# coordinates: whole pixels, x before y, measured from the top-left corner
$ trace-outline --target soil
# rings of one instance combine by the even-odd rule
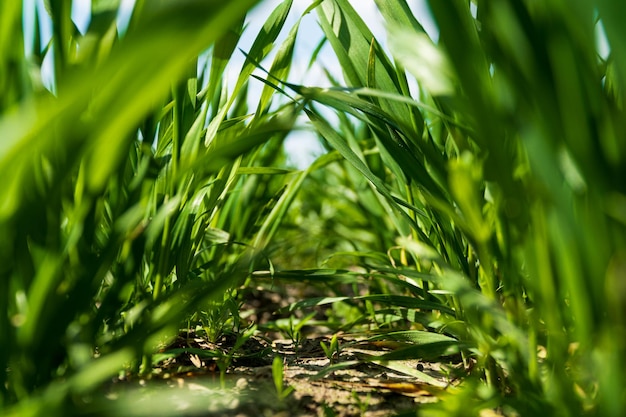
[[[118,381],[111,386],[107,397],[111,402],[126,397],[138,411],[134,415],[237,416],[354,416],[377,417],[403,414],[413,415],[419,404],[437,401],[437,394],[457,384],[450,376],[462,369],[462,364],[455,361],[444,363],[434,363],[412,360],[384,363],[376,361],[375,357],[387,351],[385,346],[362,343],[347,337],[339,338],[340,354],[328,359],[320,343],[330,344],[330,339],[325,337],[309,338],[296,345],[292,340],[269,340],[258,337],[249,338],[242,348],[243,354],[231,358],[231,364],[227,367],[212,355],[218,352],[227,353],[234,343],[234,337],[226,337],[214,344],[192,332],[182,335],[163,351],[177,353],[157,364],[150,380],[132,378]],[[278,394],[273,377],[272,363],[275,356],[282,361],[284,390],[293,390],[282,397]],[[227,370],[220,373],[220,364]]]
[[[420,404],[438,401],[438,394],[459,384],[457,378],[467,374],[459,357],[452,357],[446,362],[432,362],[417,360],[397,360],[386,363],[376,358],[398,347],[392,343],[364,341],[365,335],[337,333],[339,349],[329,358],[321,345],[331,346],[331,339],[323,327],[303,328],[301,341],[283,339],[284,332],[268,330],[257,333],[241,343],[234,334],[226,334],[212,344],[203,333],[183,332],[154,358],[154,367],[149,379],[124,374],[106,389],[106,404],[100,404],[95,408],[106,409],[109,415],[117,409],[122,415],[145,416],[300,416],[353,416],[376,417],[396,415],[414,415]],[[312,295],[298,291],[312,291],[301,286],[297,289],[282,287],[281,292],[264,289],[253,290],[242,309],[249,321],[263,325],[296,313],[281,313],[281,308]],[[272,364],[276,357],[280,359],[283,376],[282,396],[277,388]]]

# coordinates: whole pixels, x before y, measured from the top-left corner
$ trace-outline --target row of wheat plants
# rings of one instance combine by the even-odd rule
[[[231,290],[243,281],[256,263],[268,267],[261,250],[273,233],[287,202],[278,200],[280,190],[299,179],[287,170],[274,169],[284,158],[280,145],[294,123],[297,111],[293,104],[272,103],[270,87],[263,92],[257,107],[248,111],[247,84],[255,65],[268,55],[292,5],[286,1],[271,14],[249,50],[235,85],[226,86],[222,77],[244,30],[244,16],[256,1],[136,1],[127,25],[123,23],[120,1],[92,1],[87,29],[81,32],[72,19],[72,0],[52,0],[26,14],[29,2],[8,1],[0,4],[0,177],[3,183],[0,193],[0,404],[3,415],[69,415],[75,411],[90,412],[82,396],[123,371],[150,373],[150,354],[178,332],[182,322],[201,311],[208,317],[232,296]],[[289,47],[277,56],[277,76],[289,71]],[[43,22],[51,23],[52,37],[42,41]],[[222,319],[210,333],[219,332],[229,315],[213,315]],[[47,61],[52,69],[41,70]]]
[[[414,300],[383,298],[390,286],[376,286],[363,300],[387,301],[384,313],[415,322],[413,328],[437,331],[454,339],[421,339],[413,333],[418,345],[388,359],[450,354],[450,347],[460,349],[474,376],[437,406],[423,409],[423,415],[474,415],[489,407],[509,415],[591,415],[618,416],[626,409],[624,309],[626,198],[626,145],[623,83],[626,79],[625,34],[619,19],[626,11],[618,1],[428,1],[439,39],[431,40],[405,0],[375,2],[387,26],[387,43],[377,39],[347,0],[325,0],[317,8],[319,24],[342,69],[344,79],[331,88],[286,84],[331,152],[323,158],[340,158],[346,161],[309,180],[310,187],[324,187],[327,200],[307,192],[290,216],[292,230],[305,220],[316,227],[308,231],[320,237],[318,248],[299,258],[305,261],[321,256],[328,265],[344,257],[343,266],[359,264],[369,271],[369,281],[377,276]],[[337,279],[336,270],[317,270],[329,282]],[[406,313],[416,309],[435,313],[417,317]],[[295,275],[284,270],[275,277],[292,280]],[[337,112],[332,123],[323,107]],[[376,311],[371,310],[370,319],[376,321]]]
[[[218,308],[231,289],[254,269],[268,269],[264,249],[286,215],[293,229],[321,237],[317,253],[309,256],[312,239],[303,239],[301,262],[320,255],[351,269],[268,270],[275,279],[319,280],[337,293],[334,302],[363,303],[361,321],[377,322],[387,338],[411,343],[383,360],[442,357],[459,352],[473,376],[434,407],[421,409],[424,415],[473,415],[495,407],[505,414],[619,415],[625,406],[623,305],[625,200],[623,119],[624,43],[619,21],[624,8],[614,1],[429,2],[438,30],[437,42],[429,38],[405,1],[375,1],[389,28],[388,44],[378,41],[347,0],[313,2],[322,30],[344,73],[334,90],[285,83],[299,26],[292,28],[270,67],[266,85],[255,109],[247,110],[246,84],[254,67],[266,56],[282,27],[292,1],[283,1],[259,32],[234,88],[223,88],[221,77],[243,30],[243,15],[254,2],[136,1],[128,28],[117,30],[119,2],[92,1],[90,27],[82,34],[71,20],[72,1],[57,0],[36,11],[54,24],[51,42],[41,45],[39,20],[31,22],[33,36],[25,38],[21,2],[4,2],[0,9],[0,112],[0,174],[4,181],[0,198],[0,302],[5,312],[0,319],[0,405],[11,415],[65,414],[77,407],[90,411],[82,395],[125,368],[148,373],[151,352],[192,314]],[[280,142],[302,112],[332,151],[301,173],[281,169]],[[41,86],[39,76],[44,58],[53,62],[53,95]],[[346,297],[336,283],[367,284],[367,293]],[[273,88],[289,95],[284,106],[271,101]],[[337,111],[337,123],[328,120],[322,106]],[[35,40],[24,49],[23,38]],[[307,300],[309,306],[329,301]]]

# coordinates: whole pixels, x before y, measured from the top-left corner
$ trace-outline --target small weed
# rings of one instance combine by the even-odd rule
[[[323,413],[324,417],[334,417],[337,415],[333,409],[331,405],[330,407],[329,405],[325,403],[322,405]]]
[[[213,301],[209,302],[207,311],[200,311],[200,321],[202,328],[206,334],[208,340],[214,343],[227,331],[236,329],[239,325],[239,305],[236,299],[230,293],[226,293],[223,301]]]
[[[282,403],[294,390],[294,387],[290,386],[284,387],[284,366],[283,361],[280,357],[276,356],[273,361],[272,366],[272,374],[275,388],[278,401]]]
[[[339,358],[340,353],[340,349],[336,334],[335,333],[331,339],[329,346],[321,340],[320,345],[324,352],[326,356],[330,361],[331,364],[333,364],[335,360]]]
[[[315,315],[315,313],[310,313],[310,314],[300,319],[294,318],[292,314],[288,320],[281,321],[277,321],[276,324],[280,331],[284,333],[292,342],[294,345],[294,349],[298,349],[304,338],[302,334],[302,329]]]
[[[359,409],[361,417],[362,415],[363,417],[369,408],[369,406],[371,399],[371,394],[368,393],[364,400],[362,399],[356,391],[352,391],[351,396],[355,402]]]

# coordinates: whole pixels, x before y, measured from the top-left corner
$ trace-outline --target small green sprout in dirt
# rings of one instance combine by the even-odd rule
[[[357,391],[352,391],[351,396],[354,401],[354,402],[358,407],[360,412],[360,416],[365,416],[366,412],[368,411],[370,402],[371,400],[371,394],[369,393],[364,397],[366,398],[362,398]]]
[[[300,319],[294,318],[293,314],[286,320],[280,320],[276,323],[280,330],[291,340],[294,345],[294,349],[296,349],[296,351],[304,339],[302,332],[303,327],[309,322],[313,319],[316,313],[310,313],[310,314]]]
[[[280,357],[276,356],[273,360],[272,367],[272,374],[278,400],[282,403],[295,389],[293,386],[284,387],[284,366],[283,361]]]
[[[235,298],[231,293],[226,293],[223,301],[212,301],[208,303],[208,311],[200,311],[200,320],[202,327],[210,342],[215,343],[226,331],[235,330],[239,327],[239,305]]]
[[[326,417],[334,417],[337,415],[332,407],[327,404],[324,403],[322,406],[323,412],[323,416]]]
[[[330,361],[331,364],[333,364],[335,360],[339,358],[340,353],[340,349],[337,337],[335,333],[331,339],[329,346],[324,341],[320,341],[320,345],[326,356]]]
[[[225,354],[218,357],[216,363],[220,372],[220,383],[222,388],[224,389],[226,385],[226,379],[225,379],[228,368],[232,365],[234,357],[244,345],[253,335],[257,329],[256,325],[252,325],[243,331],[236,334],[236,340],[232,348]]]

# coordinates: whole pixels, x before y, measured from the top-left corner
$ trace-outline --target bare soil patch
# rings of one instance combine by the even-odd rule
[[[233,355],[226,370],[217,356],[212,356],[215,352],[228,353],[235,341],[235,337],[224,337],[217,343],[213,343],[193,333],[180,334],[176,341],[162,351],[176,353],[157,364],[150,379],[128,378],[111,385],[107,398],[114,402],[133,395],[136,408],[155,415],[168,415],[203,416],[359,416],[374,417],[396,415],[414,410],[422,403],[437,401],[436,394],[457,384],[454,376],[463,370],[460,362],[453,360],[447,363],[433,363],[416,360],[396,361],[385,363],[372,359],[389,350],[384,346],[364,343],[345,337],[339,339],[340,354],[329,360],[319,342],[330,343],[327,337],[308,338],[296,346],[293,341],[281,339],[274,340],[252,337],[246,341],[239,354]],[[283,361],[284,387],[293,387],[293,392],[281,399],[273,380],[272,361],[277,356]],[[146,415],[139,412],[132,415]]]

